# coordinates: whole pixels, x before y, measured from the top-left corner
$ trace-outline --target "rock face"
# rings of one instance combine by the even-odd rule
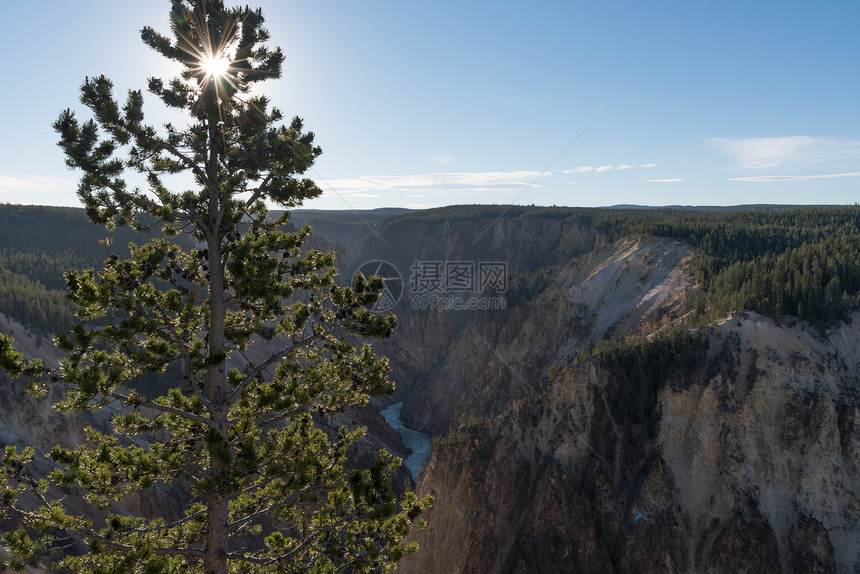
[[[823,335],[814,329],[779,323],[756,314],[739,315],[692,336],[686,361],[649,374],[652,387],[640,389],[637,377],[610,369],[596,358],[575,364],[574,358],[600,341],[639,335],[658,338],[689,311],[698,287],[692,278],[690,248],[676,241],[646,237],[616,237],[608,230],[584,229],[554,221],[546,222],[546,245],[538,222],[444,223],[436,229],[412,229],[413,236],[382,236],[375,247],[402,268],[414,260],[510,260],[506,308],[500,310],[430,312],[398,307],[399,333],[380,348],[391,358],[407,425],[437,435],[436,446],[419,479],[418,494],[435,493],[437,502],[417,540],[422,549],[398,568],[402,573],[506,572],[860,572],[860,382],[860,317]],[[359,257],[374,257],[367,245]]]
[[[745,377],[699,380],[682,390],[665,389],[660,401],[663,411],[659,440],[663,450],[663,461],[671,473],[687,539],[696,542],[696,564],[719,564],[743,554],[745,532],[738,520],[756,519],[754,531],[766,534],[778,550],[779,568],[785,572],[854,571],[860,567],[860,482],[858,418],[857,347],[843,344],[860,336],[856,326],[841,326],[823,341],[817,334],[776,324],[771,320],[753,315],[736,322],[728,321],[718,327],[723,337],[735,341],[742,364],[748,364]]]
[[[419,491],[438,495],[427,529],[417,537],[423,549],[398,570],[407,572],[860,572],[860,480],[856,370],[856,354],[831,343],[859,335],[846,326],[823,342],[815,335],[753,315],[739,324],[729,320],[710,334],[709,354],[719,348],[723,363],[734,361],[736,367],[708,377],[705,370],[666,385],[659,394],[660,422],[654,439],[633,445],[626,461],[608,457],[607,443],[622,451],[625,429],[599,424],[608,411],[599,407],[618,382],[591,362],[571,368],[540,390],[519,398],[494,419],[453,434],[433,454],[419,482]]]
[[[393,311],[398,314],[398,334],[376,348],[391,359],[394,377],[398,383],[397,400],[403,400],[402,420],[410,427],[440,435],[457,420],[499,410],[527,384],[540,383],[550,365],[574,358],[580,351],[602,338],[634,331],[665,322],[679,314],[697,289],[689,280],[690,250],[680,242],[644,237],[615,240],[612,230],[599,230],[560,220],[449,221],[434,228],[412,228],[410,237],[398,227],[382,238],[374,238],[360,250],[356,260],[386,259],[398,268],[406,281],[414,261],[504,261],[509,275],[504,308],[475,311],[455,311],[409,308],[409,291]]]
[[[461,363],[447,359],[453,349],[459,348],[461,342],[478,338],[496,339],[500,316],[507,316],[503,308],[485,312],[417,310],[411,306],[415,295],[412,283],[414,262],[503,262],[509,274],[507,291],[503,295],[508,310],[515,306],[520,314],[526,310],[514,304],[518,301],[526,302],[539,291],[540,284],[546,274],[541,270],[588,253],[616,238],[612,229],[598,229],[564,219],[498,217],[479,219],[446,217],[439,220],[399,220],[380,226],[380,231],[353,248],[348,268],[353,271],[367,261],[385,260],[400,272],[405,289],[400,301],[392,310],[398,315],[398,330],[396,336],[378,346],[379,351],[392,358],[393,377],[398,384],[396,400],[404,400],[402,416],[408,426],[429,432],[445,430],[452,412],[442,412],[424,420],[418,420],[417,410],[440,401],[418,399],[412,395],[417,388],[434,387],[434,392],[445,393],[448,389],[459,398],[463,375],[457,372]],[[457,378],[447,387],[438,384],[452,377]],[[470,332],[473,336],[463,337],[463,332]]]

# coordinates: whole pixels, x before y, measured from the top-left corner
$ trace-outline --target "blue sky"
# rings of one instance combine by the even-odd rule
[[[383,0],[302,2],[259,0],[249,4],[263,8],[274,45],[281,46],[287,57],[282,78],[261,85],[287,116],[301,115],[324,151],[311,174],[325,192],[305,207],[340,209],[390,206],[425,207],[470,203],[599,206],[630,203],[646,205],[729,205],[753,203],[852,204],[860,201],[860,2],[574,2],[436,1],[424,4]],[[51,124],[63,108],[80,109],[77,91],[85,76],[104,74],[114,80],[119,92],[145,87],[147,76],[170,76],[170,69],[139,40],[139,29],[146,24],[167,33],[170,1],[32,0],[4,5],[5,28],[1,40],[7,79],[0,94],[0,202],[76,206],[76,174],[65,167]],[[146,98],[150,122],[166,120],[154,98]]]

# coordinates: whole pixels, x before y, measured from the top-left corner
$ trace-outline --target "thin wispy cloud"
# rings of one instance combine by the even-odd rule
[[[326,180],[326,187],[341,195],[350,196],[360,193],[377,192],[426,192],[453,191],[505,191],[518,189],[533,185],[537,187],[536,180],[552,174],[535,171],[512,171],[508,172],[475,172],[453,173],[437,173],[395,176],[364,176],[353,178]]]
[[[562,173],[567,174],[574,174],[585,173],[590,172],[596,169],[592,166],[580,166],[573,169],[563,170]]]
[[[636,168],[637,165],[628,163],[622,163],[617,165],[605,164],[598,167],[590,166],[581,166],[571,169],[564,170],[560,173],[567,174],[579,174],[592,172],[599,173],[603,173],[611,171],[624,171]],[[654,163],[638,164],[639,168],[648,168],[657,167],[659,164]]]
[[[818,165],[831,164],[842,161],[860,161],[860,141],[842,138],[803,136],[783,137],[733,138],[713,138],[706,140],[706,144],[722,153],[735,163],[735,167],[746,169],[765,169],[788,165]]]
[[[820,179],[828,179],[854,177],[860,177],[860,172],[851,172],[849,173],[821,174],[795,175],[773,175],[753,176],[734,178],[729,178],[729,181],[758,182],[793,182]]]
[[[681,178],[669,178],[667,179],[651,179],[645,180],[645,182],[652,183],[675,183],[682,182],[685,180]]]

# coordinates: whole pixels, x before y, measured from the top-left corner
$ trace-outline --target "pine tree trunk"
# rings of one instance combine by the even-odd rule
[[[219,488],[208,494],[207,500],[209,508],[207,542],[205,551],[204,566],[204,574],[227,574],[227,552],[226,546],[227,542],[226,531],[228,516],[228,498],[221,493]]]
[[[208,348],[210,360],[207,375],[209,387],[210,415],[224,442],[228,444],[228,418],[229,408],[226,402],[226,383],[224,359],[225,337],[224,270],[222,266],[221,240],[219,231],[223,208],[218,194],[217,134],[216,125],[210,122],[209,129],[210,156],[207,165],[207,176],[209,180],[209,222],[210,234],[208,242],[209,266],[210,314],[208,340]],[[208,508],[206,545],[204,563],[204,574],[226,574],[227,570],[229,503],[229,497],[222,492],[221,486],[216,484],[207,497]],[[226,461],[221,460],[220,445],[210,444],[210,473],[216,480],[224,474]]]

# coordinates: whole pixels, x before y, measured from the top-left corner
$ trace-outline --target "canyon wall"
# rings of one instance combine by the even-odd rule
[[[438,496],[426,530],[417,537],[423,549],[398,570],[408,572],[860,572],[860,416],[857,378],[857,327],[842,326],[823,341],[817,333],[751,315],[719,324],[708,335],[708,348],[701,356],[702,367],[683,377],[670,371],[658,397],[659,421],[655,434],[633,433],[640,439],[631,444],[627,425],[635,425],[607,405],[624,383],[592,361],[570,367],[542,388],[524,393],[494,417],[450,432],[438,443],[419,481],[418,491]]]
[[[739,313],[709,327],[676,332],[699,290],[693,274],[690,246],[675,240],[625,235],[560,221],[446,221],[436,226],[413,226],[366,242],[357,257],[386,259],[406,270],[413,260],[506,260],[509,273],[505,308],[467,311],[419,310],[398,306],[399,332],[379,348],[391,358],[407,425],[436,435],[436,445],[416,489],[437,495],[427,529],[416,536],[422,550],[401,565],[398,572],[860,572],[860,412],[858,408],[858,319],[825,332],[794,321],[781,323],[753,313]],[[667,350],[687,362],[659,364],[644,391],[635,375],[610,368],[596,355],[576,358],[602,341],[645,336],[656,342],[669,331]]]

